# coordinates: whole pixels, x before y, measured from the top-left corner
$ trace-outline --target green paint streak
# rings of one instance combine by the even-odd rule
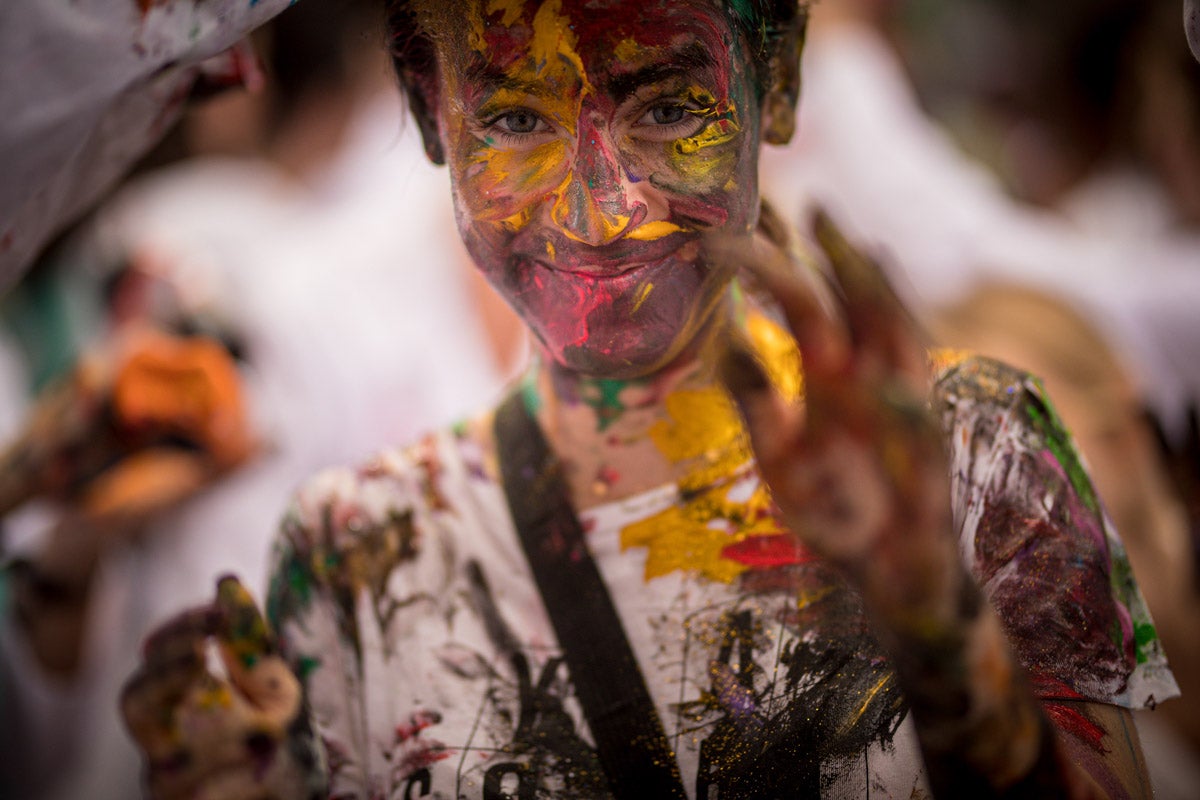
[[[1155,626],[1149,622],[1142,621],[1134,623],[1134,633],[1136,660],[1138,664],[1142,664],[1148,660],[1147,651],[1150,644],[1158,641],[1158,636]]]
[[[529,370],[521,381],[519,388],[520,394],[526,410],[531,416],[536,415],[543,405],[543,400],[537,389],[536,376],[536,370]]]
[[[735,278],[730,284],[730,297],[733,309],[733,319],[737,328],[744,331],[747,323],[748,316],[745,292],[741,286],[739,281]]]
[[[297,676],[303,681],[318,668],[322,665],[321,659],[310,656],[301,656],[296,666]]]
[[[313,597],[313,588],[316,578],[305,559],[301,558],[291,543],[283,544],[282,555],[272,576],[268,593],[267,616],[272,626],[278,631],[283,616],[295,614],[311,604]]]
[[[584,392],[581,400],[596,411],[598,422],[598,431],[602,432],[621,416],[626,407],[620,398],[620,393],[628,385],[625,381],[613,379],[599,379],[584,385],[584,389],[590,386],[595,388],[596,392]]]
[[[1099,503],[1089,477],[1071,444],[1071,438],[1055,411],[1040,382],[1036,382],[1038,390],[1035,401],[1025,405],[1025,411],[1033,428],[1042,434],[1047,448],[1064,469],[1073,488],[1086,507],[1094,513],[1099,513]]]

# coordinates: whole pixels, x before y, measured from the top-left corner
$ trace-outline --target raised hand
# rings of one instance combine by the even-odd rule
[[[323,773],[306,719],[299,682],[278,654],[265,622],[246,589],[234,577],[221,578],[214,603],[181,613],[149,637],[143,648],[143,664],[122,689],[121,707],[127,726],[146,757],[147,795],[155,800],[193,798],[233,800],[294,799],[318,797],[323,787]],[[215,675],[208,667],[209,642],[214,643],[226,675]]]
[[[743,412],[762,475],[791,529],[814,550],[852,576],[873,611],[893,616],[898,624],[922,624],[919,618],[950,612],[964,576],[951,530],[949,483],[942,434],[927,407],[929,384],[926,351],[915,325],[876,263],[852,247],[823,213],[814,216],[813,230],[830,266],[829,285],[800,266],[783,249],[758,235],[750,242],[709,242],[710,251],[745,268],[777,301],[798,342],[803,361],[805,388],[803,406],[789,404],[772,389],[750,351],[735,342],[726,356],[721,375]]]

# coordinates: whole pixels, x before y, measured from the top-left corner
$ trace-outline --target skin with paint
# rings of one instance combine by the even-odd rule
[[[802,21],[773,41],[765,58],[751,58],[748,33],[717,0],[482,1],[451,12],[418,2],[417,15],[433,43],[433,63],[399,69],[432,158],[449,166],[461,233],[478,267],[522,316],[537,340],[540,360],[527,400],[561,463],[577,511],[673,482],[700,491],[751,448],[780,515],[804,544],[847,577],[861,595],[876,637],[890,656],[916,725],[931,785],[938,796],[1139,797],[1149,793],[1127,710],[1085,703],[1049,716],[1032,694],[995,616],[961,562],[951,525],[950,490],[942,433],[926,406],[929,378],[923,343],[876,265],[849,245],[826,218],[817,218],[815,233],[832,271],[835,302],[803,280],[769,218],[761,219],[756,176],[759,144],[787,140],[794,116]],[[753,303],[732,279],[742,269],[784,315],[804,363],[804,399],[764,369],[743,343],[765,337],[750,329]],[[126,697],[126,709],[167,706],[144,679]],[[659,547],[665,572],[675,549],[653,531],[633,531],[634,546]],[[194,765],[192,787],[235,773],[228,765]],[[688,569],[721,568],[719,560],[698,558]],[[232,736],[244,732],[235,713],[226,715]],[[477,436],[489,448],[488,425]]]
[[[755,225],[758,130],[750,59],[728,35],[720,13],[698,14],[685,4],[650,5],[639,20],[600,5],[568,17],[561,4],[546,3],[511,26],[487,25],[479,17],[464,36],[439,52],[444,88],[438,95],[438,113],[453,184],[461,233],[478,267],[521,314],[552,361],[569,372],[604,378],[633,378],[656,372],[679,357],[709,324],[731,278],[730,269],[707,262],[701,251],[702,233],[746,234]]]

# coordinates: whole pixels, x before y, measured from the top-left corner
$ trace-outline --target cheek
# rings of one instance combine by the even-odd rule
[[[655,189],[666,194],[676,212],[705,225],[723,225],[731,217],[737,217],[755,202],[756,161],[751,132],[742,130],[734,111],[725,111],[694,136],[656,144],[628,141],[623,153],[631,180],[647,180]]]
[[[508,223],[507,228],[517,224],[513,217],[521,217],[533,204],[553,191],[563,180],[569,156],[565,142],[557,139],[532,149],[518,151],[496,148],[472,136],[457,158],[457,181],[462,189],[461,196],[465,209],[471,218],[487,222]]]
[[[724,226],[732,219],[741,217],[754,202],[755,185],[752,179],[754,170],[746,166],[747,159],[753,160],[753,154],[743,152],[737,141],[691,151],[679,145],[690,140],[677,140],[648,148],[643,145],[627,156],[628,173],[632,181],[646,181],[654,190],[664,195],[677,221],[703,228]]]

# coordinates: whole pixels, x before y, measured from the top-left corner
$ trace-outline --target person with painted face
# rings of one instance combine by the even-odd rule
[[[395,65],[430,159],[447,165],[461,234],[477,266],[525,320],[538,351],[526,375],[494,410],[358,467],[323,472],[298,492],[282,523],[265,623],[235,578],[222,580],[214,603],[176,618],[151,638],[121,700],[129,727],[147,754],[147,784],[152,797],[778,798],[783,797],[1144,797],[1150,793],[1129,711],[1173,696],[1176,688],[1125,557],[1066,434],[1035,379],[997,363],[947,352],[930,355],[877,266],[817,213],[811,254],[758,198],[759,145],[785,143],[793,131],[806,8],[789,0],[477,0],[460,3],[394,0],[388,24]],[[208,668],[214,642],[225,669]]]

